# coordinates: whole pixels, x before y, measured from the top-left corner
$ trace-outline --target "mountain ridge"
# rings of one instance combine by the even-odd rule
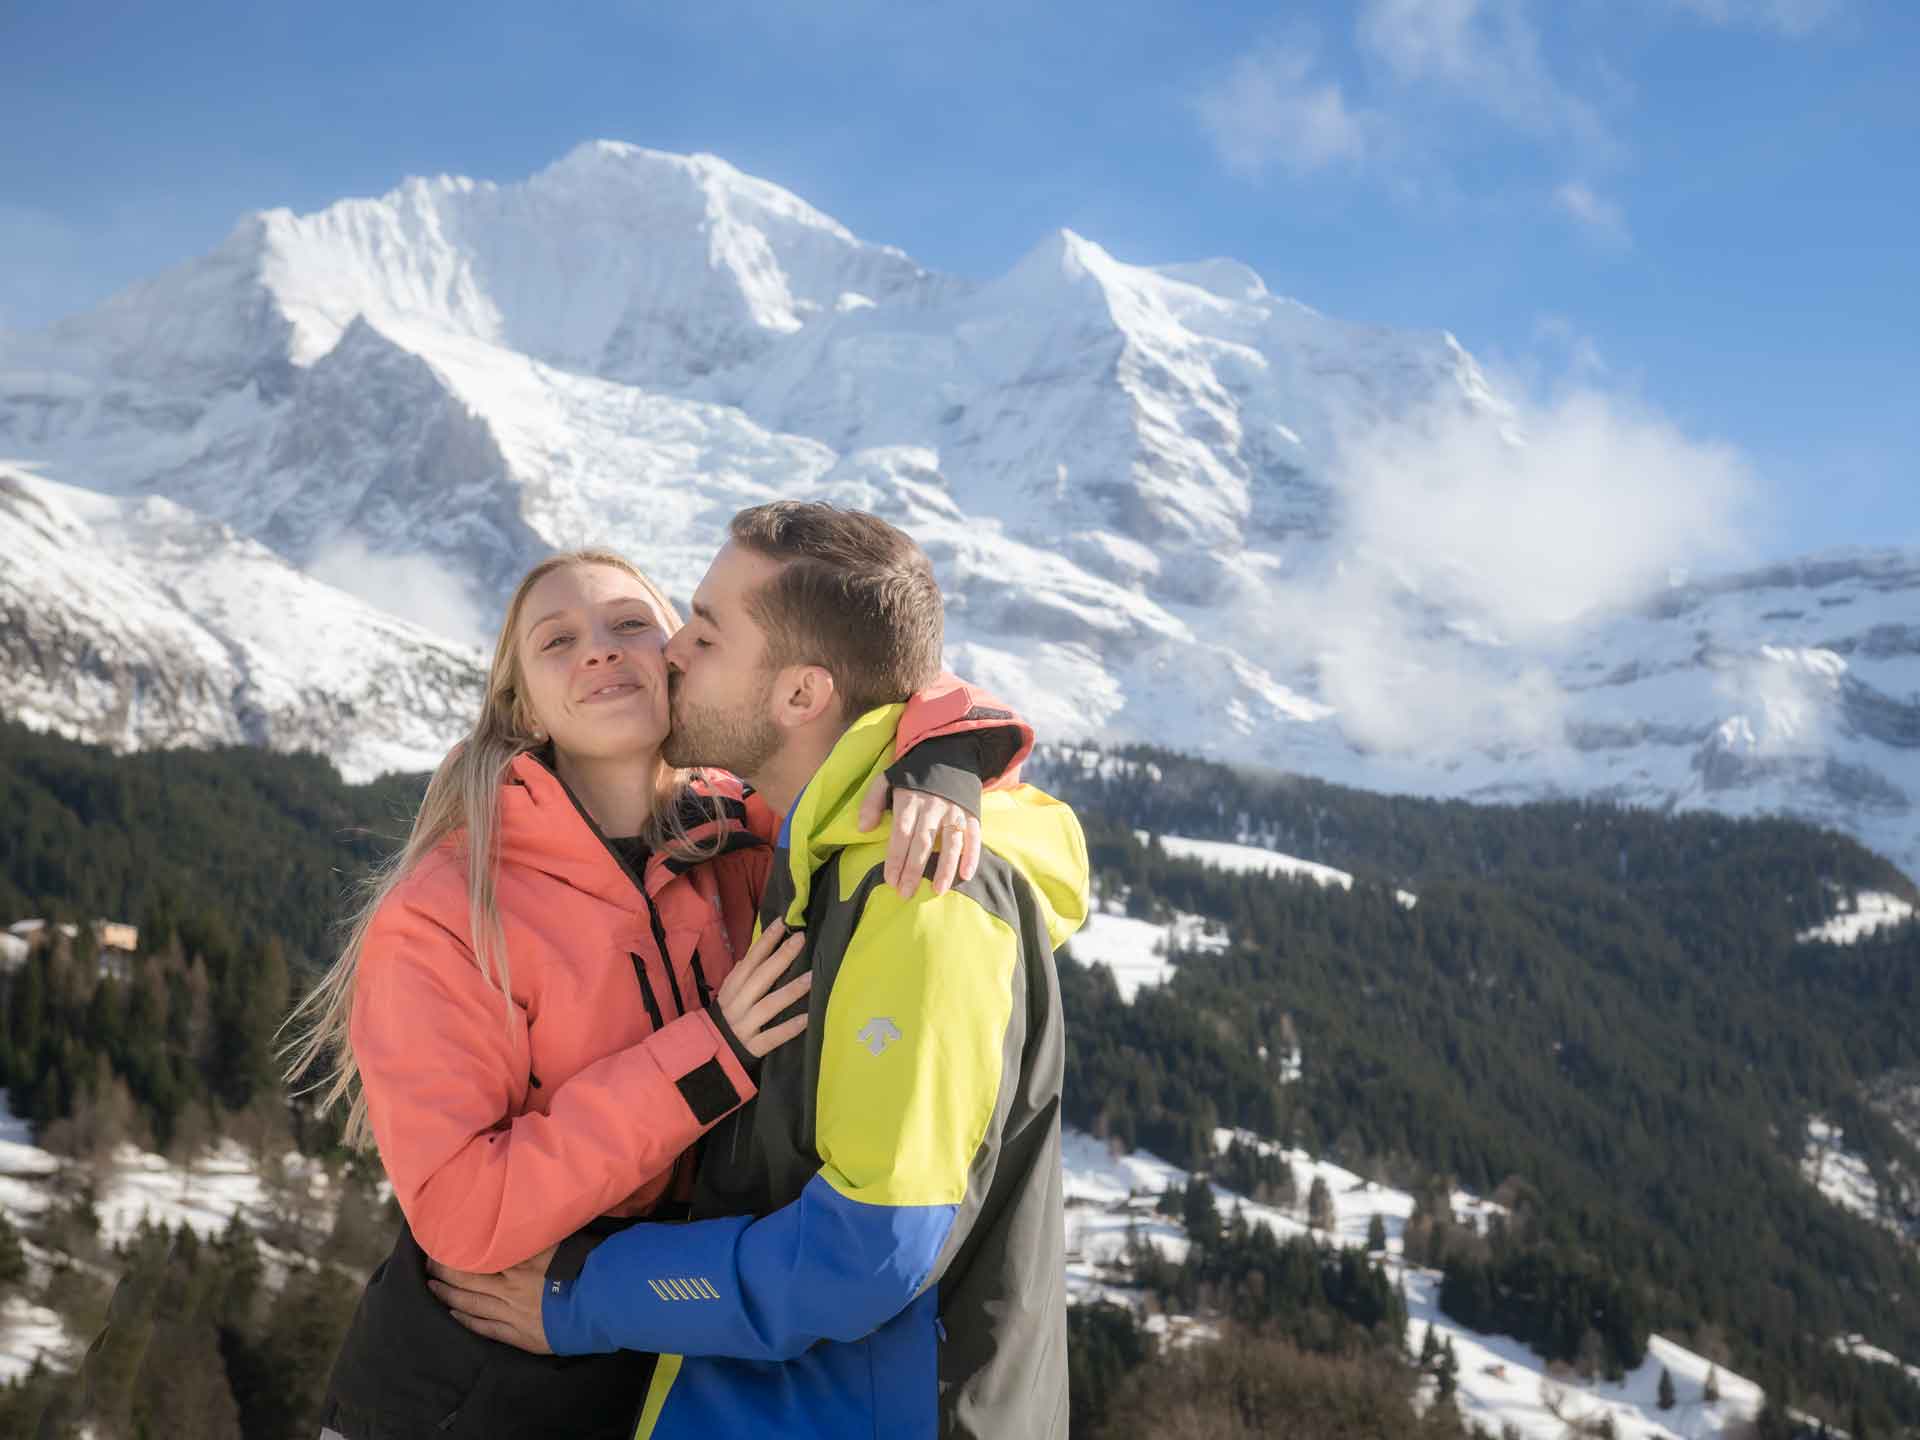
[[[1367,517],[1436,503],[1390,464],[1356,489],[1354,453],[1391,434],[1401,459],[1443,452],[1463,426],[1479,438],[1471,464],[1536,445],[1523,416],[1452,334],[1351,325],[1280,295],[1232,259],[1135,266],[1070,230],[1051,231],[998,278],[942,276],[722,160],[591,141],[524,181],[406,180],[381,197],[246,217],[218,249],[33,336],[0,336],[0,450],[61,485],[179,502],[316,576],[471,641],[485,636],[515,575],[545,551],[595,542],[627,551],[684,599],[738,507],[795,494],[872,508],[922,540],[949,596],[949,660],[1017,700],[1053,737],[1152,742],[1383,789],[1487,798],[1582,793],[1659,806],[1801,813],[1852,830],[1920,874],[1912,801],[1920,782],[1920,551],[1839,552],[1633,589],[1570,617],[1488,584],[1486,547],[1369,531]],[[61,694],[59,676],[34,672],[15,693]]]

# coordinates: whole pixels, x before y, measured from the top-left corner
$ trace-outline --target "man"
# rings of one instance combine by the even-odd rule
[[[900,702],[939,673],[942,605],[927,559],[910,538],[871,515],[784,501],[744,511],[694,597],[693,618],[668,646],[674,672],[672,763],[722,765],[747,778],[785,820],[761,921],[808,931],[812,986],[807,1037],[760,1062],[759,1096],[708,1135],[691,1224],[643,1224],[495,1278],[444,1272],[439,1292],[469,1327],[522,1346],[578,1355],[622,1348],[663,1352],[635,1434],[653,1440],[730,1435],[1065,1437],[1067,1424],[1059,1111],[1064,1045],[1053,951],[1085,918],[1088,874],[1083,837],[1068,808],[1025,786],[981,796],[983,859],[973,879],[938,897],[927,883],[903,900],[882,876],[885,836],[860,827],[861,794],[892,760]]]

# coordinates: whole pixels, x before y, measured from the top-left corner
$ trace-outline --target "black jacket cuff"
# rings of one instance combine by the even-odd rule
[[[998,726],[955,735],[937,736],[920,742],[885,771],[889,784],[894,790],[909,789],[933,794],[950,801],[977,818],[981,811],[981,796],[985,782],[1001,776],[1024,741],[1021,730],[1012,726]]]
[[[590,1253],[606,1236],[606,1232],[584,1229],[569,1236],[558,1244],[545,1273],[548,1294],[557,1293],[577,1280]]]
[[[744,1047],[726,1018],[717,1000],[708,1006],[708,1013],[715,1026],[748,1076],[757,1080],[758,1071],[762,1057],[754,1055]]]

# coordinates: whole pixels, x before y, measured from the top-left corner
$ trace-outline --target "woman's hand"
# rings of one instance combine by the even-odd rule
[[[810,970],[771,993],[767,992],[804,950],[804,932],[789,933],[782,922],[765,928],[741,961],[729,973],[720,986],[714,1001],[740,1046],[759,1059],[804,1032],[808,1020],[805,1012],[777,1024],[769,1023],[807,995],[813,981]]]
[[[957,881],[971,880],[978,867],[981,843],[980,819],[957,804],[931,793],[902,789],[894,794],[894,818],[882,878],[904,898],[913,897],[930,856],[937,847],[941,858],[932,877],[932,894],[942,895]],[[863,799],[858,825],[863,832],[878,828],[884,817],[891,788],[884,774],[876,778]]]

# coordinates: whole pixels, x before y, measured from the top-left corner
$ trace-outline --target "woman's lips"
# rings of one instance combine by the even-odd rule
[[[635,682],[622,681],[600,687],[588,693],[580,702],[585,704],[604,703],[622,699],[641,692],[641,687]]]

